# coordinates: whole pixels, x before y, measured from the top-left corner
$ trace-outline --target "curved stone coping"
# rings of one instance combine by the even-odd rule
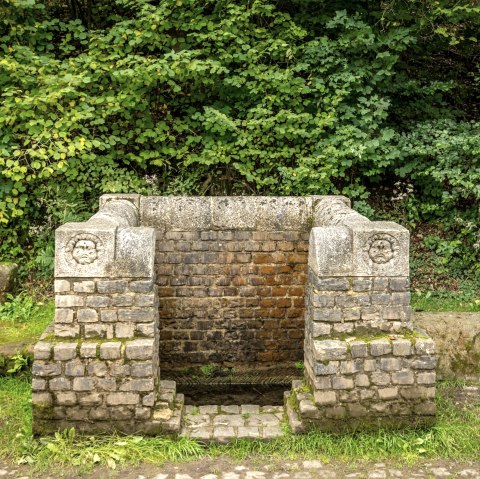
[[[354,210],[350,207],[349,203],[344,201],[344,198],[340,197],[333,197],[329,196],[321,199],[318,203],[315,212],[313,226],[345,226],[354,225],[358,223],[370,223],[369,219]]]
[[[312,230],[310,234],[309,265],[316,276],[364,276],[368,277],[403,276],[409,276],[409,233],[407,229],[393,222],[377,221],[371,221],[353,210],[338,197],[326,197],[317,204]]]
[[[251,196],[205,197],[152,196],[148,197],[140,197],[140,223],[144,226],[155,227],[157,231],[162,231],[237,230],[249,230],[272,231],[298,230],[309,231],[313,224],[315,211],[318,204],[326,196],[315,196],[297,197],[289,196],[281,197]],[[331,197],[347,203],[349,199],[341,197]]]

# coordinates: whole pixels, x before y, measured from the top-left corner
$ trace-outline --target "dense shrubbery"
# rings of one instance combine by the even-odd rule
[[[423,247],[439,254],[463,270],[479,270],[478,203],[480,196],[479,47],[480,7],[476,1],[416,1],[228,0],[71,0],[69,9],[57,1],[9,0],[0,3],[0,221],[0,253],[9,258],[22,256],[48,273],[52,253],[51,232],[58,223],[78,218],[93,208],[100,193],[130,191],[160,194],[281,194],[292,195],[342,193],[354,198],[358,209],[382,216],[381,210],[412,227],[428,222],[437,226]]]

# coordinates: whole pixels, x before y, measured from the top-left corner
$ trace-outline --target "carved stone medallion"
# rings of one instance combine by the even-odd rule
[[[364,251],[368,258],[374,263],[381,264],[385,264],[391,261],[395,256],[399,248],[398,240],[392,235],[384,233],[379,233],[370,237],[366,242],[364,249]]]
[[[91,264],[98,260],[104,250],[102,241],[95,235],[88,233],[82,233],[74,236],[70,239],[65,248],[65,252],[78,264],[85,265]]]

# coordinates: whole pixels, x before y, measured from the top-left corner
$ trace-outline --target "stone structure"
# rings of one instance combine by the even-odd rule
[[[17,271],[18,267],[14,262],[9,264],[0,264],[0,304],[4,302],[7,294],[13,290],[16,278]]]
[[[57,229],[55,277],[56,309],[54,325],[34,348],[33,387],[34,431],[38,434],[70,426],[89,432],[112,430],[151,434],[180,432],[183,397],[175,392],[175,382],[160,380],[160,366],[177,367],[194,364],[253,365],[294,361],[304,358],[306,384],[296,386],[288,396],[288,412],[295,430],[315,425],[328,429],[337,429],[338,425],[381,424],[430,421],[434,414],[435,359],[432,341],[415,331],[410,321],[408,274],[408,231],[392,222],[373,222],[351,210],[347,199],[340,197],[204,197],[141,197],[137,195],[103,195],[98,213],[85,223],[69,223]]]

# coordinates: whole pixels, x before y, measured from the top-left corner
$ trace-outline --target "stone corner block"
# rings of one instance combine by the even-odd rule
[[[129,359],[134,359],[141,360],[150,359],[153,357],[155,340],[153,339],[140,339],[126,342],[126,357]]]
[[[314,340],[315,360],[319,361],[323,361],[338,360],[345,359],[347,355],[347,345],[345,341],[337,340]]]

